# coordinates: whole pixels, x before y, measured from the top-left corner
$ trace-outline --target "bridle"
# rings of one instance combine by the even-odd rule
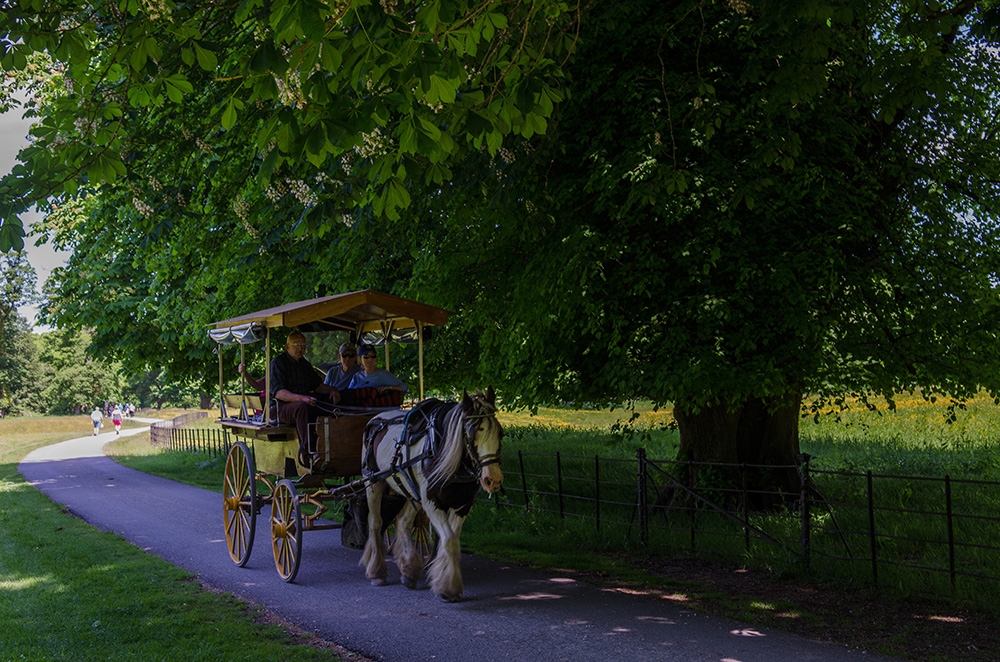
[[[469,414],[465,416],[465,424],[463,427],[463,436],[468,458],[474,463],[473,472],[478,473],[485,467],[494,464],[502,464],[502,459],[499,447],[498,452],[480,456],[477,451],[475,440],[480,420],[490,418],[495,419],[495,409],[490,408],[490,411],[479,413]]]

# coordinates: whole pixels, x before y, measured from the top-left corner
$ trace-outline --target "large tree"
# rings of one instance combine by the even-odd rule
[[[426,247],[424,277],[460,278],[473,251],[488,266],[470,322],[483,329],[483,371],[526,402],[644,397],[673,404],[681,435],[681,455],[696,460],[772,465],[796,463],[801,395],[881,394],[917,388],[962,397],[982,386],[998,393],[998,245],[1000,72],[987,3],[799,2],[639,2],[595,6],[586,18],[577,56],[568,69],[572,92],[545,139],[509,155],[513,190],[503,206],[481,223],[442,200],[449,239],[464,258],[445,258]],[[791,470],[776,477],[781,488],[795,489],[798,477]]]
[[[802,393],[884,395],[916,387],[962,397],[983,386],[998,392],[997,297],[1000,158],[994,1],[830,0],[764,1],[624,0],[588,3],[568,24],[558,3],[343,3],[359,12],[331,13],[324,25],[340,60],[296,60],[317,42],[308,34],[282,33],[283,10],[241,15],[234,33],[223,6],[211,40],[191,36],[174,51],[194,64],[184,78],[198,93],[144,112],[108,110],[116,162],[88,174],[107,180],[91,199],[61,204],[47,226],[76,250],[69,268],[58,273],[50,314],[60,323],[95,325],[98,346],[128,359],[196,372],[208,359],[203,324],[227,313],[332,291],[369,286],[415,296],[460,312],[441,338],[448,351],[431,357],[442,379],[494,381],[510,405],[572,400],[619,402],[641,397],[675,404],[685,457],[769,465],[795,463]],[[96,130],[69,121],[62,92],[41,109],[51,127],[27,158],[35,183],[54,181],[41,150]],[[152,68],[146,46],[118,47],[133,55],[120,79],[127,90],[170,85],[165,47]],[[99,76],[67,97],[84,108],[109,97]],[[125,33],[108,21],[108,44],[138,44],[127,20]],[[490,115],[475,90],[508,103]],[[455,82],[450,58],[459,56],[468,72]],[[361,31],[384,26],[383,41],[366,41]],[[325,77],[327,93],[311,85],[313,68]],[[478,24],[459,50],[452,36]],[[441,33],[424,30],[427,20],[441,20]],[[500,53],[524,54],[526,69]],[[794,471],[777,478],[791,488]],[[485,16],[498,32],[487,38]]]
[[[38,345],[40,402],[46,414],[74,414],[85,413],[95,406],[101,406],[108,401],[119,401],[123,390],[123,375],[119,367],[111,362],[89,356],[87,352],[91,338],[89,333],[72,330],[59,329],[36,336]]]
[[[29,324],[18,313],[18,308],[38,301],[36,290],[36,273],[24,252],[0,253],[0,410],[9,411],[14,404],[15,394],[26,390],[31,384],[34,355]]]

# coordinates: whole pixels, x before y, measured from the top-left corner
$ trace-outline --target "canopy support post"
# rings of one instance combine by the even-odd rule
[[[380,324],[383,334],[383,342],[385,350],[385,369],[391,371],[390,362],[390,355],[389,348],[391,337],[391,333],[394,325],[393,321],[382,321]]]
[[[219,360],[219,391],[220,413],[220,418],[224,418],[226,414],[225,407],[225,403],[223,381],[223,345],[217,345]]]
[[[415,321],[415,325],[417,333],[418,345],[418,364],[419,386],[419,398],[421,401],[425,399],[424,392],[424,356],[423,333],[423,322]]]
[[[270,370],[271,358],[271,345],[270,341],[271,329],[267,326],[265,344],[265,359],[266,363],[265,376],[265,391],[263,419],[265,426],[270,426],[270,406],[271,378]]]

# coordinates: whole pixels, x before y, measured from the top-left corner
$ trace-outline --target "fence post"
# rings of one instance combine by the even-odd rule
[[[950,475],[946,474],[944,479],[945,483],[947,530],[949,554],[949,566],[952,592],[954,592],[956,583],[955,548],[952,503],[952,493],[951,488]]]
[[[875,527],[873,491],[873,479],[871,470],[866,471],[867,485],[867,496],[868,506],[869,528],[870,548],[873,585],[878,586],[877,555],[877,549]]]
[[[689,493],[687,500],[689,507],[690,531],[690,547],[693,552],[696,544],[696,529],[697,531],[695,500],[693,496]],[[688,469],[689,486],[692,493],[696,491],[697,487],[697,470],[694,465],[693,460],[687,459]]]
[[[644,545],[648,543],[647,499],[646,490],[647,486],[646,457],[646,453],[645,449],[641,448],[636,451],[637,461],[638,496],[637,501],[640,536],[640,542]]]
[[[744,461],[741,466],[742,502],[742,514],[744,526],[745,551],[749,553],[751,541],[749,523],[748,498],[747,481],[746,464]]]
[[[563,482],[562,478],[561,455],[561,451],[556,451],[557,473],[557,483],[558,495],[559,515],[562,520],[565,516],[564,509]]]
[[[519,465],[525,508],[529,510],[529,503],[528,492],[526,482],[522,451],[518,450],[518,455]]]
[[[809,467],[810,455],[803,453],[799,458],[801,517],[801,537],[802,561],[805,568],[809,568],[810,562],[811,520],[809,498]]]
[[[600,531],[601,515],[600,488],[600,456],[595,455],[595,513],[596,529]]]

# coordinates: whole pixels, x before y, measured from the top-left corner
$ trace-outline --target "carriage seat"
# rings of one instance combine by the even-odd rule
[[[263,424],[263,404],[262,399],[259,395],[239,394],[222,394],[221,419]]]
[[[380,394],[377,389],[372,387],[346,389],[340,391],[341,397],[338,404],[347,407],[357,407],[369,409],[392,408],[401,406],[403,402],[403,393],[399,391],[387,391]]]

